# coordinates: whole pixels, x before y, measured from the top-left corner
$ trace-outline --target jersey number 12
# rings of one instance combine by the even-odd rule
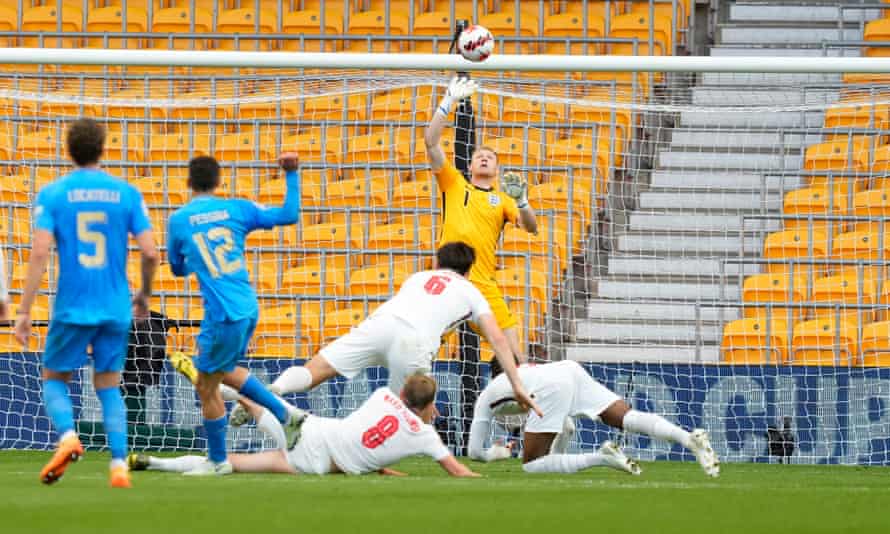
[[[234,248],[234,241],[231,232],[227,227],[213,227],[205,233],[192,233],[192,239],[199,251],[202,259],[212,278],[218,278],[222,275],[230,274],[241,269],[242,263],[240,258],[231,259],[227,258]]]

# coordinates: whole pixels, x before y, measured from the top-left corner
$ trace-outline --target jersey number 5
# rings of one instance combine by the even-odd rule
[[[107,257],[107,243],[105,234],[101,232],[91,228],[91,225],[98,224],[108,224],[107,212],[78,212],[76,219],[77,240],[82,243],[92,245],[94,250],[93,254],[88,254],[82,252],[78,254],[78,261],[80,265],[86,268],[101,268],[106,265]]]
[[[425,283],[424,288],[427,293],[433,295],[438,295],[442,293],[451,279],[447,277],[439,275],[432,275],[429,280]]]
[[[232,259],[227,258],[234,248],[234,241],[231,232],[227,227],[213,227],[205,233],[196,233],[192,235],[192,239],[197,247],[208,271],[213,278],[218,278],[222,275],[230,274],[241,269],[242,263],[240,258]]]
[[[362,436],[362,444],[367,448],[374,449],[383,444],[386,440],[397,432],[399,428],[399,421],[394,415],[387,415],[381,419],[378,423],[364,432]]]

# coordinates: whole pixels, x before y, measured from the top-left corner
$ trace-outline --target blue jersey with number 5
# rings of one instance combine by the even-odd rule
[[[129,322],[131,315],[130,295],[126,273],[126,262],[128,250],[128,234],[138,235],[150,228],[147,211],[140,192],[131,185],[98,169],[78,169],[42,189],[38,195],[34,212],[35,228],[52,232],[58,250],[59,270],[53,318],[58,321],[79,325],[97,325],[108,321]]]
[[[168,220],[168,258],[172,273],[181,277],[195,272],[199,282],[205,309],[205,318],[215,321],[234,321],[257,316],[258,308],[256,294],[250,283],[244,255],[245,236],[255,229],[268,229],[278,225],[295,223],[299,213],[299,193],[289,187],[288,198],[291,202],[280,208],[267,208],[251,201],[240,199],[224,199],[212,196],[199,196],[175,212]],[[295,192],[297,198],[295,205],[293,199]]]

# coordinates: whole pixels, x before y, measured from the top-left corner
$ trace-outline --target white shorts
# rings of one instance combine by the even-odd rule
[[[432,360],[438,348],[439,340],[424,339],[413,327],[397,317],[389,315],[372,315],[345,335],[335,340],[321,349],[318,353],[341,375],[351,380],[365,369],[372,366],[385,366],[389,372],[389,388],[398,393],[407,377],[418,372],[429,374],[432,368]]]
[[[302,426],[300,438],[294,448],[287,451],[287,457],[289,464],[302,474],[322,475],[331,473],[332,459],[323,436],[323,418],[315,417],[310,415]]]
[[[616,401],[621,400],[619,396],[595,380],[576,362],[566,362],[558,380],[549,381],[544,388],[536,391],[534,397],[544,414],[543,418],[537,416],[534,412],[530,412],[525,427],[526,432],[539,433],[558,433],[563,430],[564,420],[568,417],[584,416],[593,420],[598,420],[600,414]]]

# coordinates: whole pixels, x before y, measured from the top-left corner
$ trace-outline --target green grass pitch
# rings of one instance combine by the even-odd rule
[[[890,470],[883,468],[728,464],[719,480],[706,479],[696,464],[666,462],[644,463],[642,477],[633,477],[600,467],[573,475],[524,475],[516,461],[487,465],[472,463],[472,467],[486,476],[482,480],[450,479],[433,462],[414,458],[395,467],[411,474],[406,478],[367,476],[294,477],[285,475],[235,475],[221,478],[193,479],[174,474],[147,472],[133,473],[133,490],[112,490],[107,487],[107,453],[89,453],[81,462],[70,467],[62,481],[48,488],[38,482],[38,471],[50,453],[2,451],[0,455],[0,530],[6,534],[49,533],[77,534],[268,533],[346,533],[383,532],[389,534],[532,532],[536,534],[635,532],[642,534],[681,533],[789,533],[890,532]]]

